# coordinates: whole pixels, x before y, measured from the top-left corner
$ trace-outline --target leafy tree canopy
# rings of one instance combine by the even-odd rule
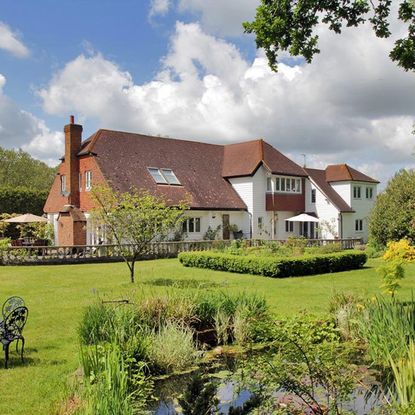
[[[327,24],[330,30],[340,34],[344,25],[348,27],[360,25],[369,20],[377,37],[386,38],[391,35],[390,26],[388,19],[391,14],[392,0],[261,0],[261,4],[257,9],[255,21],[242,23],[247,33],[255,33],[257,48],[264,48],[271,68],[277,71],[279,51],[287,51],[293,56],[303,56],[309,64],[312,60],[314,55],[320,52],[318,45],[318,37],[314,30],[320,22]],[[401,0],[397,17],[408,26],[407,36],[397,40],[390,54],[390,58],[406,71],[415,71],[415,0]]]
[[[56,169],[49,167],[44,163],[31,157],[28,153],[21,150],[8,150],[0,147],[0,187],[7,188],[14,188],[21,187],[33,190],[33,191],[48,192],[50,189],[56,173]]]
[[[371,216],[369,231],[371,241],[376,245],[384,247],[388,241],[397,241],[406,237],[415,240],[415,170],[400,170],[389,182],[385,190],[377,198]]]
[[[129,192],[122,193],[107,187],[95,187],[92,193],[97,207],[91,213],[96,226],[104,226],[109,240],[118,245],[119,252],[130,271],[130,279],[133,284],[135,277],[135,262],[143,255],[147,254],[150,242],[158,242],[164,240],[170,233],[174,231],[183,219],[184,212],[188,205],[184,202],[177,206],[168,206],[165,200],[142,190],[133,189]]]

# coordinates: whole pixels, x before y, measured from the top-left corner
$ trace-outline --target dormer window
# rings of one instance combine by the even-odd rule
[[[154,180],[157,184],[162,184],[179,185],[181,184],[174,173],[173,170],[169,169],[162,169],[149,167],[148,170]]]
[[[299,178],[294,178],[278,176],[276,178],[275,184],[275,188],[276,192],[291,193],[300,193],[302,192],[301,179]]]

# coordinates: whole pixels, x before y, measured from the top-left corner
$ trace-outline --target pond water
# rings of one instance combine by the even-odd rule
[[[158,415],[182,415],[177,399],[186,389],[191,379],[192,374],[184,374],[170,377],[156,382],[154,396],[158,399],[148,407],[151,414]],[[252,395],[250,391],[245,389],[241,389],[235,381],[226,379],[221,380],[217,378],[217,374],[227,370],[235,368],[235,362],[231,360],[222,362],[220,365],[215,365],[215,370],[209,369],[210,380],[218,384],[217,395],[219,399],[219,413],[222,415],[227,415],[231,406],[238,407],[243,405]],[[348,401],[343,404],[343,409],[350,411],[354,414],[359,415],[366,415],[375,409],[379,409],[384,404],[383,395],[380,385],[371,378],[368,378],[366,383],[356,388],[350,396]],[[275,394],[276,399],[285,397],[284,391],[276,391]]]

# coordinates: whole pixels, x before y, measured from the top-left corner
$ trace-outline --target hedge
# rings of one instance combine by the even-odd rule
[[[195,267],[239,273],[245,273],[277,278],[318,274],[337,272],[362,268],[367,261],[367,257],[365,253],[357,251],[347,251],[330,254],[309,256],[282,258],[250,256],[243,256],[205,251],[183,252],[179,254],[178,258],[183,265],[189,267]]]
[[[46,191],[40,191],[35,189],[3,187],[0,187],[0,213],[14,213],[18,214],[31,213],[38,215],[43,215],[43,207],[46,201],[48,194]]]

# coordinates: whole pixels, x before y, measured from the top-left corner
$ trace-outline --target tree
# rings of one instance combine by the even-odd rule
[[[34,191],[49,192],[52,183],[56,174],[56,169],[49,167],[44,163],[38,160],[34,159],[27,153],[21,150],[7,150],[1,147],[0,148],[0,187],[12,188],[23,187]]]
[[[184,201],[177,206],[168,206],[163,199],[152,195],[145,191],[133,189],[129,192],[121,193],[106,187],[96,187],[93,191],[93,196],[97,206],[92,212],[93,221],[97,225],[104,225],[108,238],[118,245],[120,254],[130,270],[130,280],[134,284],[135,274],[135,263],[140,257],[148,252],[149,243],[164,240],[180,223],[183,219],[183,215],[187,206]]]
[[[380,247],[385,247],[388,241],[397,241],[404,238],[409,238],[415,241],[415,170],[400,170],[395,175],[388,183],[386,188],[377,198],[371,214],[369,228],[370,238],[371,242]]]
[[[271,68],[276,71],[278,64],[277,58],[280,51],[287,51],[293,56],[303,56],[309,64],[312,60],[314,55],[320,52],[318,45],[318,36],[315,32],[315,28],[321,22],[328,25],[329,29],[337,33],[341,33],[343,25],[356,27],[369,20],[377,37],[386,38],[391,35],[388,19],[391,13],[392,0],[261,0],[261,4],[257,9],[255,21],[243,23],[245,31],[256,35],[256,43],[258,48],[264,48]],[[401,0],[397,17],[408,26],[407,36],[397,40],[389,56],[395,62],[406,71],[415,71],[415,0]]]

